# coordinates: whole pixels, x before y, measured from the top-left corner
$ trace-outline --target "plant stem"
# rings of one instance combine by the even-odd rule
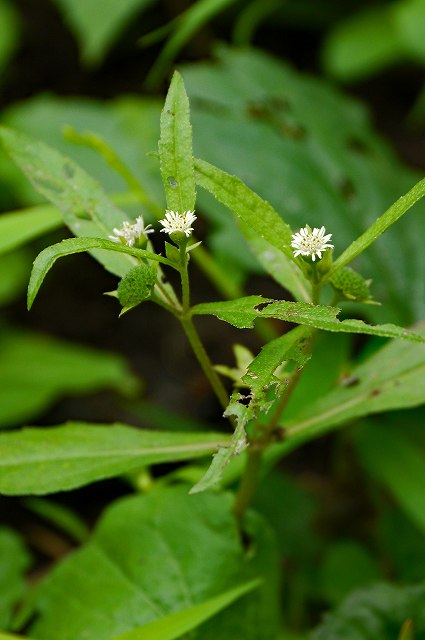
[[[229,401],[228,395],[219,377],[214,368],[194,326],[191,317],[187,315],[180,316],[181,323],[194,353],[211,386],[223,409],[227,408]]]
[[[186,252],[186,243],[182,243],[179,247],[180,259],[180,271],[182,290],[182,300],[183,314],[187,314],[190,308],[190,291],[188,273],[188,256]]]
[[[237,519],[241,522],[245,513],[253,498],[257,487],[261,466],[263,447],[253,442],[248,449],[246,467],[240,484],[238,488],[233,506],[233,511]]]

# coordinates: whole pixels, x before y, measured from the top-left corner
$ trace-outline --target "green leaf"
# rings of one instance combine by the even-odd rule
[[[7,0],[0,0],[0,76],[3,76],[4,69],[7,67],[9,60],[17,48],[19,41],[20,29],[19,18],[12,3]]]
[[[275,446],[270,455],[271,459],[275,459],[306,442],[343,425],[348,421],[367,415],[397,409],[420,406],[425,403],[425,346],[405,341],[393,340],[364,362],[347,371],[345,375],[330,392],[310,403],[306,402],[297,413],[284,422],[286,437],[284,444]],[[421,325],[415,328],[420,335],[425,336],[425,326]]]
[[[38,515],[45,520],[61,530],[77,542],[83,542],[89,537],[89,530],[84,520],[77,515],[75,511],[64,505],[44,498],[30,497],[25,499],[24,503],[25,507]]]
[[[312,227],[324,226],[332,233],[337,255],[374,223],[377,217],[421,177],[403,165],[373,129],[369,115],[360,103],[348,98],[321,79],[301,74],[283,62],[258,50],[234,50],[219,48],[216,61],[184,66],[183,71],[186,89],[191,100],[195,155],[241,179],[268,202],[295,231],[307,223]],[[355,267],[366,279],[373,278],[375,296],[384,306],[366,306],[363,312],[372,321],[406,325],[425,317],[425,254],[420,240],[425,235],[424,200],[416,205],[417,214],[404,216],[372,245],[358,257]],[[241,256],[233,247],[243,246],[237,226],[223,206],[202,189],[198,189],[199,205],[210,221],[211,237],[209,244],[224,265],[235,264],[246,273],[256,269],[257,265],[245,249]],[[256,151],[261,143],[262,151],[260,160]],[[224,229],[226,244],[222,250]]]
[[[187,433],[143,431],[120,424],[102,425],[79,422],[71,422],[66,425],[46,428],[25,428],[20,431],[0,434],[0,492],[7,495],[44,494],[73,489],[106,478],[113,477],[146,465],[190,459],[207,455],[228,441],[228,436],[206,433]]]
[[[193,315],[212,315],[239,328],[252,328],[256,318],[274,318],[332,332],[357,333],[394,338],[401,338],[425,343],[425,337],[392,324],[374,325],[369,325],[360,320],[354,319],[339,321],[336,316],[342,311],[335,307],[308,304],[299,302],[275,301],[259,296],[249,296],[232,301],[227,301],[199,304],[192,308]]]
[[[20,425],[25,421],[33,420],[60,398],[64,396],[93,393],[106,388],[128,395],[134,394],[140,388],[140,381],[130,371],[126,362],[121,356],[99,350],[70,343],[32,332],[13,330],[3,326],[0,335],[0,427],[7,427]]]
[[[74,162],[46,145],[25,135],[0,126],[0,140],[7,152],[38,191],[61,211],[65,222],[76,236],[104,238],[111,234],[113,229],[122,225],[126,215],[112,204],[99,184]],[[122,276],[136,263],[129,256],[102,252],[93,254],[108,270],[117,275]]]
[[[224,416],[236,416],[236,427],[229,446],[220,448],[214,456],[211,464],[204,475],[191,490],[191,494],[200,492],[210,488],[220,482],[225,468],[233,457],[243,452],[248,446],[246,435],[246,425],[252,420],[258,418],[260,414],[267,414],[273,402],[279,394],[279,388],[281,381],[274,375],[278,367],[286,360],[294,360],[299,368],[303,367],[309,358],[303,352],[303,343],[308,334],[305,329],[299,327],[266,344],[249,365],[242,381],[248,386],[250,393],[248,403],[246,396],[242,396],[236,392],[232,394],[229,404],[225,412]],[[274,386],[273,400],[268,400],[267,393]]]
[[[337,24],[327,37],[322,54],[322,58],[326,71],[338,79],[345,81],[354,81],[371,75],[400,60],[404,53],[404,49],[394,16],[394,6],[401,3],[394,2],[390,5],[383,5],[356,12],[353,16]],[[364,46],[364,42],[368,42],[368,47]]]
[[[213,315],[220,319],[229,323],[238,328],[253,328],[255,319],[259,317],[257,306],[270,302],[270,300],[261,296],[254,295],[237,299],[232,301],[228,301],[208,303],[202,303],[195,306],[191,310],[193,315]]]
[[[2,527],[0,530],[0,564],[1,568],[0,577],[0,624],[2,628],[7,628],[11,621],[12,614],[16,605],[24,594],[25,590],[25,585],[24,574],[30,563],[30,557],[22,541],[12,530]]]
[[[192,129],[190,121],[189,103],[182,78],[179,73],[175,72],[172,79],[161,116],[161,133],[158,147],[159,151],[161,174],[166,195],[167,209],[179,212],[181,214],[186,211],[194,210],[196,197],[194,167],[192,145]]]
[[[71,238],[50,246],[43,250],[37,257],[34,263],[28,288],[28,308],[30,309],[45,277],[58,258],[68,255],[79,253],[95,249],[100,249],[119,253],[137,258],[151,260],[173,266],[169,260],[151,252],[100,238]]]
[[[27,242],[59,227],[63,224],[62,218],[60,214],[54,207],[47,205],[41,205],[24,209],[26,210],[7,213],[0,216],[0,254],[16,248]]]
[[[169,615],[156,621],[125,633],[115,637],[110,640],[174,640],[195,628],[250,591],[258,587],[261,581],[257,580],[253,581],[227,591],[196,606]]]
[[[264,522],[253,513],[249,516],[246,533],[251,542],[249,555],[243,547],[237,524],[232,513],[233,497],[229,494],[208,493],[191,497],[187,495],[187,486],[173,486],[122,499],[107,509],[88,544],[59,564],[51,573],[39,591],[37,606],[38,615],[30,630],[31,634],[44,640],[82,640],[86,637],[107,640],[126,633],[134,633],[128,637],[145,637],[138,628],[157,622],[160,627],[167,624],[170,615],[181,617],[184,613],[255,579],[262,579],[262,584],[250,594],[245,595],[190,633],[192,640],[210,640],[226,638],[231,628],[233,638],[248,640],[274,640],[277,634],[277,611],[276,556],[274,540]]]
[[[21,249],[5,254],[0,254],[0,306],[8,304],[24,294],[26,288],[31,267],[32,256],[30,252],[25,249]]]
[[[208,23],[213,17],[235,2],[235,0],[198,0],[188,8],[188,9],[174,19],[173,23],[160,28],[161,34],[172,29],[172,32],[165,45],[156,59],[147,77],[146,84],[149,88],[157,87],[166,74],[172,62],[178,53],[191,38],[203,25]],[[149,38],[144,38],[145,43]]]
[[[411,519],[425,534],[425,496],[423,490],[425,479],[425,457],[423,453],[405,432],[390,425],[383,426],[378,423],[367,423],[356,436],[355,443],[361,459],[369,474],[384,486],[394,497],[400,506]]]
[[[341,321],[335,317],[342,311],[335,307],[281,301],[268,303],[259,313],[259,317],[275,318],[328,331],[374,335],[382,337],[399,338],[421,342],[425,342],[425,338],[418,334],[409,331],[403,328],[392,324],[370,325],[360,320],[354,319],[349,319]]]
[[[349,596],[336,611],[327,614],[322,624],[310,636],[311,640],[367,640],[387,640],[391,638],[397,638],[402,624],[408,619],[412,619],[416,631],[423,634],[425,630],[425,589],[423,585],[399,587],[383,583],[368,588],[356,591]]]
[[[376,240],[393,224],[413,206],[419,200],[425,196],[425,177],[413,187],[410,191],[400,198],[383,214],[356,240],[336,259],[329,274],[330,275],[350,262],[371,245]]]
[[[195,164],[197,184],[207,190],[220,202],[230,209],[241,222],[241,229],[249,241],[256,236],[279,252],[279,261],[284,267],[287,277],[286,288],[298,299],[311,299],[308,293],[309,286],[303,275],[294,262],[293,251],[290,246],[292,233],[290,227],[286,224],[269,203],[261,198],[238,178],[227,173],[202,160],[196,159]]]
[[[117,2],[113,0],[104,0],[102,4],[102,11],[99,11],[99,6],[97,0],[54,0],[62,11],[67,22],[79,40],[83,62],[90,66],[93,66],[100,63],[108,51],[115,42],[120,34],[130,21],[153,4],[153,0],[121,0]]]
[[[380,580],[380,573],[377,562],[365,548],[355,540],[345,539],[333,541],[326,550],[320,566],[318,581],[318,589],[321,596],[334,605],[339,603],[355,589],[364,588]]]

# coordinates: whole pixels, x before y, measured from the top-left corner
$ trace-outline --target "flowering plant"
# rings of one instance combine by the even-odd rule
[[[3,127],[0,136],[10,154],[40,192],[63,212],[66,223],[76,236],[42,250],[35,261],[28,290],[28,303],[30,308],[47,273],[59,257],[87,251],[119,279],[114,295],[123,314],[150,300],[178,320],[232,430],[188,432],[139,430],[125,425],[90,425],[71,424],[55,428],[35,428],[2,436],[4,451],[0,465],[0,491],[12,495],[43,494],[70,490],[107,478],[125,474],[146,495],[129,498],[111,509],[81,553],[67,560],[43,587],[36,605],[35,637],[48,638],[58,609],[65,609],[73,631],[64,630],[63,639],[130,640],[154,638],[165,640],[192,632],[192,638],[246,638],[245,629],[261,620],[258,639],[275,640],[279,624],[275,549],[268,525],[250,508],[261,477],[288,452],[360,415],[421,404],[412,375],[413,347],[424,350],[425,334],[423,326],[411,331],[393,324],[371,325],[357,318],[338,319],[343,303],[374,304],[369,282],[348,265],[425,194],[425,179],[418,183],[334,259],[333,251],[340,243],[314,216],[300,230],[292,230],[276,210],[239,179],[193,155],[189,103],[181,76],[175,73],[162,111],[159,160],[167,207],[157,215],[161,230],[147,210],[131,220],[109,200],[98,184],[77,165],[48,147]],[[194,236],[202,212],[195,209],[197,187],[207,191],[231,212],[252,244],[258,258],[272,254],[273,262],[262,262],[272,278],[284,287],[293,299],[263,297],[260,293],[192,305],[190,284],[191,256],[205,264],[205,250]],[[314,362],[319,332],[363,334],[393,339],[328,392],[309,401],[295,401]],[[256,355],[236,344],[236,368],[212,363],[197,328],[196,318],[207,314],[241,329],[254,329],[268,338]],[[175,463],[199,458],[204,464],[169,473],[156,482],[147,469],[158,463]],[[107,611],[94,597],[103,580],[112,586]],[[84,603],[93,600],[79,616],[72,616],[72,600]],[[184,563],[184,575],[176,578],[176,565]],[[161,247],[157,230],[170,236]],[[229,393],[226,376],[235,383]],[[211,556],[221,559],[218,565],[210,562]],[[192,569],[198,581],[190,579]]]

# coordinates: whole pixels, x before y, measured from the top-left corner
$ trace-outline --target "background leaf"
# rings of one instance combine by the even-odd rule
[[[376,640],[388,640],[388,638],[397,638],[401,627],[407,618],[411,618],[418,633],[423,633],[425,629],[425,589],[422,585],[416,586],[397,587],[388,584],[378,584],[366,589],[357,591],[350,595],[336,611],[326,616],[324,621],[311,636],[311,640],[363,640],[368,640],[372,637]]]
[[[146,465],[190,459],[207,455],[226,442],[228,437],[220,434],[200,433],[155,432],[133,428],[121,424],[105,425],[77,422],[70,422],[63,426],[43,428],[27,428],[20,431],[0,434],[0,492],[9,495],[44,494],[73,489],[101,479],[113,477]]]
[[[38,616],[30,631],[34,636],[49,640],[81,640],[88,635],[99,640],[105,640],[198,604],[254,578],[263,578],[263,584],[250,595],[245,596],[193,632],[193,639],[209,640],[226,636],[231,629],[234,638],[242,637],[248,640],[274,640],[277,632],[276,608],[275,555],[273,541],[264,521],[251,517],[248,531],[252,542],[251,554],[247,555],[241,545],[239,534],[231,509],[231,495],[209,494],[189,497],[185,486],[153,491],[145,496],[134,496],[120,501],[107,510],[89,543],[55,569],[42,587],[37,604]]]
[[[299,408],[299,412],[292,413],[284,423],[286,430],[286,443],[275,446],[273,456],[277,456],[344,424],[348,421],[366,415],[410,407],[416,407],[425,403],[425,346],[405,341],[393,340],[362,363],[345,372],[344,377],[338,381],[335,387],[326,394]],[[414,327],[419,334],[425,336],[425,328],[423,324]]]
[[[60,227],[63,223],[60,213],[55,209],[48,205],[38,205],[22,211],[11,212],[0,216],[0,253],[9,251],[43,234]]]
[[[39,334],[3,328],[0,334],[0,426],[5,427],[15,426],[38,416],[54,402],[64,395],[89,394],[106,388],[113,389],[126,395],[135,394],[141,383],[129,370],[123,358],[117,355],[70,343]]]
[[[25,591],[25,587],[24,572],[27,570],[30,563],[30,558],[29,554],[20,538],[11,530],[2,527],[0,530],[0,565],[2,569],[0,573],[0,622],[1,628],[5,629],[9,627],[15,606],[19,602]]]
[[[369,474],[391,493],[401,507],[417,526],[425,533],[425,496],[422,489],[425,482],[425,457],[415,442],[411,440],[405,430],[390,424],[385,425],[373,422],[366,424],[355,437],[355,443],[361,459]]]
[[[65,222],[77,236],[107,238],[114,227],[120,227],[127,216],[113,205],[97,182],[69,158],[65,157],[43,143],[35,141],[20,133],[0,127],[0,139],[7,151],[32,183],[36,189],[62,212]],[[95,253],[98,260],[112,273],[122,276],[130,269],[134,262],[129,256],[110,253]]]
[[[80,43],[82,59],[87,65],[94,65],[100,63],[121,32],[136,15],[142,12],[152,5],[154,0],[121,0],[117,2],[113,0],[104,0],[102,4],[102,11],[99,11],[99,6],[96,0],[54,0],[62,11],[67,22],[76,35]]]

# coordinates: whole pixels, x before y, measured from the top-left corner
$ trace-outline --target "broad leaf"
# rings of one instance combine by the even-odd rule
[[[192,144],[192,130],[190,122],[189,104],[182,78],[179,73],[175,71],[161,115],[160,141],[158,146],[162,179],[166,195],[167,208],[181,214],[186,211],[194,210],[196,197],[194,167]]]
[[[197,183],[208,191],[220,202],[230,209],[237,219],[241,221],[241,230],[249,241],[258,236],[265,243],[269,244],[278,253],[280,262],[285,272],[287,279],[284,286],[298,299],[306,299],[310,301],[309,286],[300,270],[294,262],[293,251],[290,246],[291,242],[291,230],[269,203],[261,198],[244,184],[240,179],[225,172],[202,160],[196,160],[195,166]],[[262,261],[263,266],[267,269],[267,259]]]
[[[143,496],[134,496],[121,500],[106,511],[89,542],[76,553],[67,558],[54,569],[41,588],[37,604],[38,615],[30,631],[30,635],[48,640],[82,640],[86,637],[107,640],[153,623],[166,624],[167,617],[197,606],[255,579],[262,579],[259,587],[219,613],[191,633],[192,640],[214,640],[227,637],[231,629],[233,638],[248,640],[275,640],[277,633],[276,553],[273,539],[265,523],[253,514],[249,519],[247,534],[251,541],[249,554],[244,550],[237,525],[232,513],[232,495],[207,493],[193,497],[187,496],[187,486],[154,490]]]
[[[50,246],[43,250],[37,257],[34,263],[28,288],[28,308],[31,308],[35,298],[46,275],[58,258],[68,255],[98,249],[107,250],[108,252],[119,253],[126,257],[130,256],[134,258],[147,259],[169,265],[173,265],[169,260],[151,252],[100,238],[71,238]],[[137,265],[137,261],[134,261],[134,265]],[[130,263],[127,272],[130,270]]]
[[[355,441],[361,459],[370,475],[383,485],[394,497],[405,512],[420,528],[425,534],[425,495],[423,489],[425,481],[425,456],[413,441],[409,439],[408,434],[390,424],[385,426],[378,423],[370,423],[366,424],[356,436]]]
[[[401,338],[421,342],[425,342],[422,336],[392,324],[374,325],[369,325],[361,320],[351,319],[340,321],[336,316],[341,312],[340,308],[297,302],[275,301],[259,296],[249,296],[232,301],[227,301],[199,304],[192,308],[193,315],[212,315],[239,328],[252,328],[256,318],[273,318],[304,325],[317,329],[335,332],[356,333],[395,338]]]
[[[387,640],[391,638],[398,638],[401,627],[407,619],[412,619],[416,631],[422,635],[425,630],[425,588],[421,585],[415,586],[399,587],[383,583],[368,588],[356,591],[349,596],[337,610],[327,615],[321,625],[310,636],[311,640],[368,640],[372,638],[376,640]]]
[[[21,540],[13,531],[6,528],[0,528],[0,624],[1,628],[8,628],[9,626],[14,608],[24,593],[25,589],[24,573],[28,568],[30,561],[29,555]]]
[[[25,135],[0,126],[0,140],[8,153],[39,192],[62,212],[65,222],[76,236],[107,238],[112,232],[113,228],[120,227],[126,218],[125,214],[112,204],[99,184],[74,162],[43,143],[36,141]],[[122,276],[136,263],[129,256],[116,253],[95,253],[95,257],[112,273]]]
[[[175,640],[198,626],[215,615],[245,594],[259,586],[261,580],[255,580],[225,592],[198,605],[169,615],[154,622],[149,623],[137,629],[115,636],[110,640]]]
[[[288,420],[282,419],[287,433],[285,443],[276,446],[270,453],[270,458],[277,458],[287,452],[355,418],[380,412],[419,406],[425,403],[425,346],[406,341],[393,340],[364,362],[349,371],[330,392],[310,403],[306,403],[295,415],[291,414]],[[421,325],[415,328],[420,335],[425,336],[425,326]]]
[[[124,359],[118,355],[87,347],[80,346],[36,333],[13,330],[3,327],[0,336],[0,427],[8,427],[20,425],[25,421],[32,421],[59,399],[64,396],[94,393],[103,389],[110,389],[127,395],[134,394],[139,388],[140,382],[130,371]]]
[[[114,44],[121,32],[134,17],[152,5],[154,0],[121,0],[117,2],[113,0],[103,0],[101,12],[97,0],[54,0],[62,11],[65,19],[78,38],[81,49],[82,60],[89,65],[94,65],[100,63],[110,48]]]
[[[0,492],[7,495],[44,494],[73,489],[106,478],[110,478],[147,465],[191,459],[208,455],[228,441],[228,436],[208,433],[186,433],[145,431],[119,424],[107,425],[96,425],[78,422],[71,422],[63,426],[44,428],[26,428],[22,430],[0,434]]]
[[[14,301],[24,293],[27,286],[33,256],[29,250],[21,249],[10,252],[6,254],[0,254],[0,306],[5,305]]]
[[[9,251],[47,232],[60,227],[63,223],[61,215],[55,208],[48,205],[39,205],[21,211],[11,212],[0,216],[0,253]]]

